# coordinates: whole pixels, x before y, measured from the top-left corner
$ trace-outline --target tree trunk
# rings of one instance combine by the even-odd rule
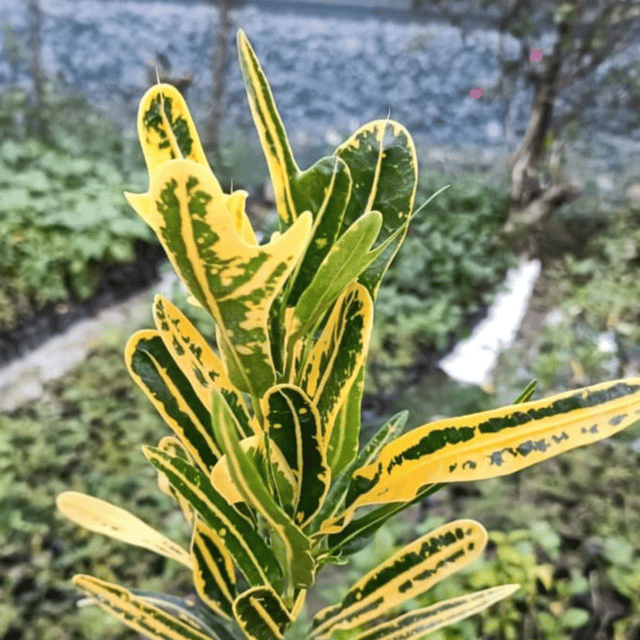
[[[29,39],[28,46],[31,53],[30,69],[33,83],[33,105],[32,132],[40,139],[46,141],[49,139],[49,130],[45,112],[44,80],[41,59],[41,41],[42,17],[39,0],[29,0],[28,8],[29,24]]]
[[[509,218],[504,230],[507,234],[515,234],[544,221],[554,210],[577,197],[580,193],[580,188],[576,185],[561,181],[543,184],[539,175],[544,152],[544,141],[551,127],[554,105],[560,83],[563,48],[570,31],[567,23],[559,24],[558,37],[545,72],[535,80],[533,105],[524,137],[512,160],[510,206]]]
[[[208,139],[213,155],[214,164],[218,165],[221,161],[220,150],[220,128],[224,113],[224,102],[226,82],[226,73],[228,65],[229,51],[229,36],[231,25],[229,14],[230,8],[230,0],[217,0],[218,12],[218,23],[215,46],[212,62],[212,106],[209,126]]]

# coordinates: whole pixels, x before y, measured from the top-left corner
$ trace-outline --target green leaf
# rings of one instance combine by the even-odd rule
[[[165,421],[171,428],[201,469],[207,473],[214,467],[222,453],[214,439],[210,413],[207,406],[203,404],[184,374],[173,360],[158,332],[151,330],[141,330],[130,337],[125,348],[125,362],[132,378],[154,405]]]
[[[442,580],[479,557],[485,548],[488,538],[486,530],[477,522],[470,520],[458,520],[440,527],[424,535],[394,554],[387,560],[368,573],[350,588],[340,604],[328,607],[318,612],[314,618],[312,635],[316,637],[327,637],[334,631],[358,627],[375,619],[407,601],[420,595]]]
[[[331,252],[326,256],[309,286],[301,296],[294,310],[288,337],[290,351],[299,337],[308,334],[317,324],[349,283],[358,277],[396,238],[402,231],[401,229],[374,250],[369,250],[380,232],[382,217],[376,210],[365,214],[353,224],[349,228],[336,242]]]
[[[289,613],[277,593],[268,587],[256,587],[241,594],[234,603],[234,612],[235,618],[248,640],[282,640],[285,631],[292,621]]]
[[[322,423],[327,459],[332,469],[332,475],[338,475],[338,461],[346,441],[352,444],[358,441],[358,434],[348,433],[349,428],[357,429],[359,424],[350,425],[345,421],[335,422],[340,409],[347,403],[351,389],[365,361],[373,322],[373,303],[366,289],[356,282],[352,282],[337,300],[321,334],[300,371],[301,385],[317,406]],[[360,406],[352,407],[352,413],[360,413]]]
[[[88,594],[103,609],[131,628],[154,640],[211,640],[211,635],[204,633],[196,626],[168,613],[158,606],[122,587],[88,575],[76,575],[73,579],[73,583]],[[223,639],[214,634],[214,638]]]
[[[275,444],[283,453],[290,467],[298,479],[296,494],[298,498],[295,510],[294,521],[300,526],[304,526],[320,507],[328,490],[331,476],[326,458],[321,419],[318,410],[303,390],[293,385],[282,384],[273,387],[261,401],[263,414],[265,419],[265,429],[271,444]]]
[[[272,584],[279,592],[282,588],[282,572],[273,554],[251,523],[232,506],[215,489],[207,476],[199,470],[180,458],[172,457],[157,449],[145,446],[143,452],[147,458],[154,466],[165,474],[174,488],[185,498],[224,542],[225,546],[239,568],[252,586]]]
[[[349,501],[347,492],[351,482],[353,472],[357,469],[373,462],[384,445],[398,437],[404,428],[408,415],[408,411],[402,411],[391,418],[381,427],[360,452],[355,460],[345,469],[339,475],[333,482],[322,507],[312,522],[309,530],[314,532],[318,530],[323,522],[330,519],[339,509],[347,495],[347,505]],[[323,533],[312,535],[312,539],[319,535],[326,535]]]
[[[236,597],[235,583],[236,583],[235,569],[232,558],[223,541],[215,531],[198,518],[194,528],[191,546],[191,550],[194,572],[194,584],[196,591],[205,604],[221,616],[229,619],[233,618],[233,602]]]
[[[495,603],[509,596],[518,589],[520,585],[503,585],[467,595],[443,601],[428,607],[403,614],[389,621],[378,625],[357,636],[355,640],[417,640],[441,628],[467,618],[480,612]]]
[[[253,461],[241,448],[233,415],[220,394],[214,392],[212,407],[212,419],[216,433],[228,459],[229,469],[236,488],[247,503],[259,513],[282,542],[285,551],[284,570],[290,572],[293,587],[308,587],[313,583],[314,563],[310,551],[310,541],[292,521],[276,502],[265,486]]]
[[[382,242],[394,238],[358,278],[367,289],[375,302],[380,282],[404,239],[413,207],[417,183],[417,157],[411,136],[403,126],[391,120],[380,120],[364,125],[336,150],[336,155],[345,161],[349,168],[353,185],[349,202],[343,220],[342,233],[366,212],[379,211],[382,217],[382,224],[378,241]]]

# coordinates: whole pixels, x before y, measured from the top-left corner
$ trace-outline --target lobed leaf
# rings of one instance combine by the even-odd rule
[[[162,243],[174,268],[194,296],[212,316],[220,329],[220,347],[225,357],[234,364],[226,368],[233,386],[258,398],[275,382],[275,372],[271,357],[268,330],[269,310],[274,300],[307,246],[311,229],[311,214],[302,214],[287,232],[271,243],[261,246],[249,244],[240,235],[218,181],[207,169],[195,163],[182,160],[172,160],[161,166],[153,177],[149,196],[153,206],[149,223]]]
[[[488,539],[486,530],[477,522],[470,520],[460,520],[442,526],[411,543],[367,574],[351,587],[340,604],[323,609],[314,616],[312,636],[327,637],[334,631],[358,627],[385,614],[390,610],[423,593],[445,578],[471,562],[482,554]]]
[[[91,531],[112,537],[132,545],[148,549],[163,556],[177,561],[191,569],[193,565],[188,552],[171,540],[151,527],[136,516],[126,510],[100,499],[82,493],[67,491],[59,495],[56,500],[56,506],[63,515],[81,526]]]
[[[213,486],[208,478],[204,473],[180,458],[173,458],[154,448],[145,446],[143,452],[149,461],[167,476],[172,485],[194,508],[223,541],[226,548],[239,568],[252,586],[271,584],[279,591],[282,587],[282,572],[273,554],[265,542],[245,516],[241,515]]]

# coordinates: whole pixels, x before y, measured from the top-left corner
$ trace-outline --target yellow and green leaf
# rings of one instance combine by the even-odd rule
[[[260,433],[259,427],[252,421],[241,393],[232,385],[224,369],[222,362],[204,338],[183,313],[164,296],[156,295],[154,300],[153,311],[156,327],[173,359],[185,375],[199,398],[202,405],[210,411],[212,390],[214,386],[222,393],[237,419],[245,436]]]
[[[294,519],[297,525],[302,526],[318,511],[328,491],[331,475],[326,459],[321,417],[315,405],[302,389],[293,385],[282,384],[272,388],[262,400],[262,411],[265,418],[265,430],[272,446],[276,445],[283,454],[297,479],[297,501]]]
[[[213,630],[209,628],[205,631],[179,617],[174,616],[156,605],[120,586],[88,575],[76,575],[73,579],[74,585],[81,589],[103,609],[129,627],[153,640],[212,640],[212,636]],[[223,640],[223,636],[214,635],[213,639],[218,640]]]
[[[138,133],[149,174],[153,174],[157,168],[172,159],[187,159],[209,168],[209,165],[187,105],[181,94],[174,86],[167,84],[157,84],[149,89],[141,100],[138,112]]]
[[[223,541],[226,548],[239,568],[252,586],[271,585],[278,591],[282,590],[283,582],[282,571],[272,552],[245,516],[236,509],[214,488],[209,479],[203,472],[180,458],[173,458],[157,449],[145,446],[143,452],[147,458],[154,466],[165,474],[173,486],[194,508]]]
[[[326,637],[336,630],[353,629],[375,619],[407,601],[420,595],[442,580],[473,561],[482,554],[488,538],[486,530],[477,522],[470,520],[459,520],[442,526],[412,542],[366,575],[350,588],[340,604],[328,607],[318,612],[314,618],[312,635],[316,637]]]
[[[69,491],[61,494],[57,497],[56,504],[59,511],[66,517],[88,530],[108,536],[138,547],[145,548],[166,557],[177,561],[191,569],[192,563],[189,553],[177,544],[151,527],[143,521],[129,512],[106,501],[81,493]]]
[[[201,401],[179,366],[175,363],[158,332],[153,330],[141,330],[132,335],[125,346],[125,362],[132,378],[154,405],[167,424],[172,429],[193,459],[203,471],[209,472],[222,454],[214,439],[210,411]]]
[[[267,489],[253,461],[241,448],[237,431],[237,426],[232,413],[221,395],[215,392],[213,397],[212,420],[216,434],[227,457],[231,476],[237,489],[249,506],[256,510],[282,542],[285,554],[283,568],[289,572],[293,587],[305,587],[313,584],[314,564],[310,551],[310,541],[293,522]]]
[[[413,206],[417,184],[417,159],[414,144],[408,131],[399,123],[389,120],[378,120],[365,125],[356,132],[336,150],[336,155],[346,162],[349,168],[353,184],[350,199],[343,218],[341,234],[366,212],[377,211],[382,215],[382,226],[377,240],[381,242],[394,238],[385,249],[358,279],[367,289],[374,301],[383,277],[405,238]]]
[[[160,490],[166,495],[173,498],[180,507],[186,521],[193,527],[195,519],[195,512],[191,506],[173,487],[169,482],[167,476],[158,471],[158,485]],[[170,436],[165,436],[158,443],[157,448],[172,457],[180,457],[187,461],[191,461],[187,451],[177,438]]]
[[[358,428],[358,424],[348,424],[345,415],[339,423],[336,418],[341,408],[346,405],[351,390],[359,374],[363,377],[362,367],[365,361],[373,322],[373,303],[365,287],[353,281],[338,299],[318,339],[301,371],[302,387],[317,406],[325,432],[324,436],[328,462],[335,476],[339,471],[337,463],[346,442],[357,447],[358,435],[348,434],[348,427]],[[351,413],[359,412],[361,407],[351,407]],[[357,386],[353,396],[357,401],[358,391]]]
[[[402,436],[384,448],[375,462],[354,472],[359,494],[351,509],[362,505],[411,500],[424,485],[436,483],[477,480],[509,474],[572,449],[610,436],[640,419],[640,379],[628,379],[604,383],[538,400],[456,418],[440,420],[418,428]]]
[[[233,605],[235,619],[241,629],[249,640],[282,640],[285,632],[292,621],[290,614],[277,593],[269,587],[255,587],[244,592],[237,598]]]
[[[347,507],[353,500],[349,500],[349,494],[348,490],[352,481],[352,475],[355,470],[368,465],[376,459],[380,451],[386,444],[399,436],[403,430],[408,416],[408,411],[402,411],[391,418],[380,428],[358,455],[339,475],[332,484],[328,494],[320,510],[312,522],[310,531],[317,532],[311,536],[314,541],[318,537],[322,537],[328,533],[340,531],[339,527],[332,528],[323,526],[323,523],[333,521],[333,517],[346,501]]]
[[[233,619],[233,603],[236,597],[235,586],[236,582],[235,569],[232,558],[220,536],[199,518],[197,518],[192,537],[191,550],[194,573],[194,585],[199,597],[205,604],[222,617]]]
[[[297,481],[283,454],[275,443],[270,442],[269,451],[271,462],[271,468],[284,508],[288,506],[293,514],[293,507],[297,499],[298,491]],[[234,503],[244,502],[244,498],[236,488],[229,469],[229,462],[227,456],[223,454],[211,473],[211,480],[216,490],[222,494],[229,503]],[[266,463],[266,452],[262,436],[251,436],[240,441],[241,449],[252,458],[259,472],[262,479],[266,482],[268,470]]]
[[[378,625],[357,636],[355,640],[418,640],[439,629],[465,619],[482,611],[513,593],[520,587],[516,583],[495,587],[443,601],[431,606],[406,613],[391,620]]]
[[[212,316],[220,329],[222,341],[219,345],[225,356],[233,360],[234,367],[227,370],[234,387],[257,398],[274,383],[275,371],[271,359],[268,330],[268,318],[271,305],[306,248],[311,230],[311,214],[302,214],[287,232],[273,242],[262,246],[249,244],[241,238],[218,181],[207,169],[195,163],[182,160],[173,160],[161,166],[153,177],[150,192],[153,209],[149,222],[163,245],[174,268],[194,296]]]

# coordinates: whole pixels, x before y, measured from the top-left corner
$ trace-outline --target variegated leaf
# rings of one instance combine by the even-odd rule
[[[150,88],[141,99],[138,112],[138,134],[149,173],[153,174],[157,168],[170,160],[184,158],[203,165],[208,168],[209,166],[196,129],[184,98],[174,86],[167,84],[157,84]]]
[[[194,460],[203,471],[209,472],[222,454],[214,439],[211,421],[210,411],[200,400],[182,371],[173,360],[158,332],[151,330],[141,330],[132,335],[125,346],[125,362],[132,378],[154,405],[169,427],[173,430]]]
[[[191,569],[192,563],[188,552],[177,544],[151,527],[136,516],[126,510],[100,499],[82,493],[67,491],[57,497],[56,504],[59,511],[66,517],[88,530],[115,538],[129,544],[147,549],[171,559],[178,561]]]
[[[250,522],[231,505],[215,489],[206,475],[180,458],[172,458],[157,449],[145,446],[143,452],[149,461],[167,476],[174,488],[198,511],[205,523],[209,525],[221,539],[237,565],[252,586],[270,584],[278,591],[282,590],[283,582],[282,572],[272,552]]]
[[[256,587],[246,591],[237,598],[233,605],[235,620],[249,640],[280,640],[284,639],[284,633],[292,621],[289,613],[276,592],[268,587]]]
[[[172,486],[169,482],[167,477],[162,473],[158,471],[158,485],[160,490],[166,495],[173,498],[179,505],[186,521],[193,527],[195,519],[195,512],[191,506]],[[172,457],[180,457],[185,460],[189,461],[188,453],[178,439],[172,436],[166,436],[159,441],[157,448]]]
[[[282,384],[273,387],[261,401],[263,414],[265,418],[265,429],[271,442],[284,454],[289,466],[294,472],[297,478],[297,501],[294,521],[300,526],[304,526],[320,507],[328,490],[331,477],[324,450],[321,418],[317,408],[303,390],[293,385]]]
[[[409,612],[376,626],[357,636],[355,640],[418,640],[431,633],[443,627],[448,626],[478,613],[515,592],[520,586],[516,584],[509,584],[483,590],[467,595],[450,599],[425,608]]]
[[[414,201],[417,184],[417,159],[414,144],[409,133],[402,125],[390,120],[379,120],[364,125],[336,150],[336,155],[345,161],[349,167],[353,184],[351,195],[343,220],[341,235],[364,213],[377,210],[382,216],[382,226],[378,238],[380,242],[395,238],[358,279],[368,290],[375,301],[380,283],[387,269],[405,238]]]
[[[213,397],[212,420],[214,429],[227,457],[230,473],[236,487],[247,503],[259,513],[281,541],[284,549],[283,569],[290,572],[293,587],[306,587],[313,583],[314,563],[310,551],[310,541],[292,521],[283,509],[277,504],[265,485],[252,459],[242,451],[237,434],[237,426],[230,410],[220,393],[214,393]]]
[[[348,426],[346,420],[336,424],[336,418],[339,411],[349,398],[349,393],[359,373],[363,376],[361,368],[365,361],[373,322],[373,303],[366,289],[356,282],[352,282],[338,299],[319,338],[301,372],[302,386],[317,406],[326,432],[324,445],[327,449],[327,460],[332,469],[332,474],[337,475],[337,463],[343,445],[347,439],[353,444],[353,437],[348,438],[346,430]],[[351,410],[359,413],[360,405]],[[355,439],[357,448],[357,434]]]
[[[227,359],[232,359],[234,367],[227,370],[233,386],[258,398],[275,382],[275,372],[271,359],[268,329],[269,308],[306,248],[311,230],[311,213],[301,215],[290,229],[274,242],[263,246],[249,245],[240,236],[217,179],[203,166],[188,161],[174,160],[161,166],[153,177],[150,192],[153,208],[150,224],[160,239],[174,268],[194,296],[212,316],[221,330],[220,348]]]
[[[224,370],[222,362],[207,342],[183,313],[164,296],[156,295],[154,300],[153,311],[156,327],[173,359],[188,379],[203,406],[209,409],[211,405],[211,397],[213,385],[219,389],[236,417],[245,436],[261,433],[258,424],[250,419],[249,412],[241,393],[233,386]]]
[[[440,420],[411,431],[385,447],[375,463],[356,471],[354,478],[358,486],[358,497],[350,509],[361,505],[411,500],[423,486],[434,483],[477,480],[509,474],[569,450],[610,436],[640,419],[640,379],[629,379],[604,383],[538,400],[456,418]]]
[[[350,282],[358,277],[401,233],[402,228],[373,250],[369,250],[380,231],[382,217],[378,212],[373,211],[365,214],[354,223],[337,241],[331,251],[325,258],[319,267],[311,283],[302,294],[293,312],[287,337],[288,345],[288,358],[291,359],[295,343],[303,336],[312,331]]]
[[[298,488],[296,479],[283,454],[275,443],[270,442],[269,449],[273,475],[284,507],[288,506],[293,514],[293,507],[297,499]],[[244,499],[235,486],[229,468],[228,456],[223,455],[214,468],[211,474],[211,481],[217,491],[223,495],[229,503],[235,503],[244,502]],[[262,436],[252,436],[239,442],[243,451],[251,456],[262,478],[266,481],[268,471],[266,465],[266,452]]]
[[[333,631],[358,627],[385,614],[390,610],[423,593],[442,580],[468,564],[481,555],[488,539],[486,530],[477,522],[470,520],[460,520],[442,526],[418,539],[397,552],[358,581],[347,593],[340,604],[320,610],[314,618],[312,635],[316,637],[328,637]]]
[[[73,583],[94,599],[99,606],[126,625],[153,640],[212,640],[211,635],[202,631],[197,627],[176,616],[170,614],[154,604],[124,588],[88,575],[76,575],[73,579]],[[213,635],[215,640],[224,640],[220,636]]]
[[[374,461],[383,447],[389,442],[398,437],[404,429],[408,415],[406,410],[391,417],[376,433],[360,452],[355,460],[345,469],[339,475],[332,484],[328,494],[320,510],[313,520],[309,529],[315,533],[311,536],[312,540],[325,535],[330,532],[334,533],[341,530],[337,527],[333,529],[326,527],[322,524],[331,519],[341,507],[346,497],[347,507],[350,503],[348,490],[352,479],[352,475],[355,470],[368,465]]]
[[[204,523],[201,519],[197,518],[194,529],[191,546],[191,552],[194,570],[194,585],[198,595],[206,605],[222,617],[230,619],[233,617],[233,603],[236,597],[235,586],[236,582],[235,569],[232,558],[223,541],[216,532]]]

